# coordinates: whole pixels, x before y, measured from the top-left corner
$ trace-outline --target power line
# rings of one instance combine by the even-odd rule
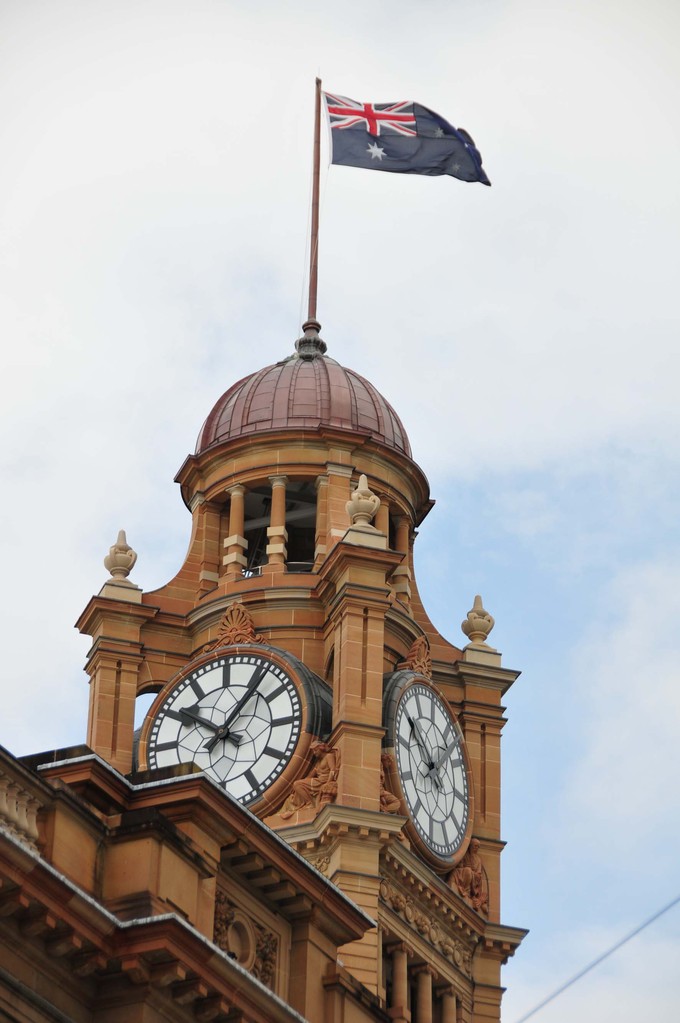
[[[522,1017],[515,1021],[515,1023],[523,1023],[556,998],[562,993],[642,931],[678,903],[680,899],[679,895],[619,941],[584,968]]]

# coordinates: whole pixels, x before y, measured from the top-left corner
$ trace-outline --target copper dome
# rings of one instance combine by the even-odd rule
[[[411,449],[404,427],[395,411],[369,381],[325,355],[326,345],[318,335],[319,325],[312,320],[304,325],[305,335],[296,344],[296,353],[282,361],[243,378],[226,391],[213,408],[200,432],[196,448],[196,455],[213,446],[244,435],[284,429],[314,429],[325,426],[350,432],[368,433],[381,443],[411,457]]]

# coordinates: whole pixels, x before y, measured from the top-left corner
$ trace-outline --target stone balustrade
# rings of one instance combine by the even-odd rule
[[[37,824],[37,816],[41,803],[13,777],[0,769],[0,830],[11,835],[30,848],[37,852],[39,835]]]

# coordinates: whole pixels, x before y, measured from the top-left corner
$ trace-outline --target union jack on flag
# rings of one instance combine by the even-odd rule
[[[383,104],[362,103],[340,96],[325,94],[331,128],[345,129],[360,125],[369,133],[376,136],[392,131],[405,136],[417,136],[416,121],[412,101]]]
[[[335,94],[323,93],[331,140],[331,162],[335,164],[400,173],[434,176],[449,175],[462,180],[491,184],[482,166],[481,156],[469,134],[462,129],[457,129],[435,112],[412,101],[385,103],[363,103]]]

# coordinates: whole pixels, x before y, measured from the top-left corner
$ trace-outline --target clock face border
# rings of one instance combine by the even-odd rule
[[[146,715],[141,732],[138,755],[140,770],[177,766],[181,763],[196,763],[212,781],[243,805],[259,813],[269,813],[284,798],[292,783],[307,765],[309,748],[314,740],[329,730],[326,704],[331,698],[319,689],[326,685],[291,654],[258,644],[239,644],[213,650],[191,661],[163,686]],[[249,678],[260,669],[267,667],[263,675],[268,688],[267,697],[278,688],[281,692],[275,699],[283,702],[292,721],[285,742],[277,742],[278,764],[269,750],[269,736],[280,727],[268,712],[266,697],[255,686],[250,711],[246,704],[234,724],[241,737],[237,747],[244,743],[258,754],[248,767],[234,775],[235,782],[250,772],[248,791],[239,796],[243,783],[229,785],[229,777],[221,778],[214,765],[224,759],[220,756],[207,758],[203,749],[212,732],[197,723],[194,733],[179,721],[179,710],[189,708],[219,725],[238,701],[224,698],[229,689],[223,679],[231,679],[231,665],[238,668],[233,686],[235,697],[244,695]],[[169,717],[173,725],[165,728],[169,763],[160,765],[156,758],[155,742]],[[216,675],[209,690],[205,692],[200,683],[212,673]],[[255,730],[241,726],[256,718],[258,726]],[[219,767],[228,774],[231,769],[226,762]],[[181,742],[187,755],[185,760],[179,750]],[[173,744],[177,751],[177,759],[172,763]],[[192,743],[198,756],[195,760],[191,752]],[[264,742],[261,737],[266,730]]]
[[[451,870],[464,856],[471,837],[474,814],[474,798],[472,774],[464,738],[456,717],[446,699],[430,680],[410,670],[400,670],[387,676],[384,700],[384,725],[386,729],[386,751],[393,758],[390,773],[393,790],[401,799],[407,818],[406,829],[408,836],[422,856],[436,869],[442,872]],[[407,765],[412,763],[418,743],[415,737],[406,751],[402,735],[401,754],[398,728],[405,712],[406,701],[418,691],[430,702],[438,707],[442,718],[437,718],[438,724],[431,718],[418,718],[422,740],[426,743],[439,740],[438,754],[442,753],[441,742],[450,743],[459,737],[454,754],[459,763],[454,766],[462,780],[464,797],[461,801],[457,784],[451,786],[450,802],[464,802],[464,816],[457,830],[456,841],[445,843],[453,847],[450,853],[441,852],[444,844],[435,840],[429,827],[426,831],[423,821],[433,819],[427,808],[421,801],[422,814],[419,821],[414,814],[414,806],[419,800],[415,785],[409,782]],[[447,806],[447,793],[438,793],[433,789],[429,803],[437,808],[441,800],[443,806]]]

